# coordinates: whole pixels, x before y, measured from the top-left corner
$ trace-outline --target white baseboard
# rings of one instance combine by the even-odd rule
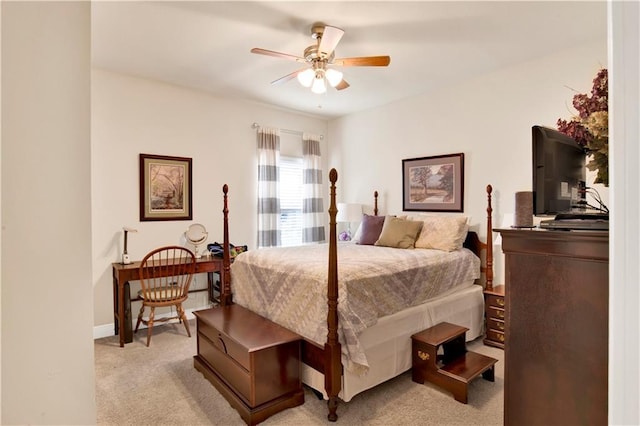
[[[94,326],[93,331],[93,336],[94,340],[96,339],[113,336],[115,336],[114,323]],[[208,306],[200,307],[197,308],[185,309],[185,313],[188,320],[195,319],[193,312],[211,307],[212,305]],[[168,317],[176,314],[167,312],[156,316],[157,319]],[[146,328],[146,325],[142,324],[140,328]],[[167,323],[176,322],[178,320],[172,320]],[[135,327],[135,322],[132,326],[132,328]],[[137,315],[134,317],[137,318]]]

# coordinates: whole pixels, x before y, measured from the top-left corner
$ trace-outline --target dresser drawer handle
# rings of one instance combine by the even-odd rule
[[[503,307],[505,306],[505,303],[503,298],[500,298],[496,299],[496,302],[498,306]]]
[[[222,338],[222,337],[219,336],[218,338],[220,342],[221,343],[224,350],[224,353],[227,354],[228,354],[228,353],[225,342],[224,341]]]
[[[504,319],[504,312],[502,311],[496,311],[496,316],[499,318]]]
[[[429,359],[430,358],[429,354],[420,350],[418,350],[417,354],[420,359],[424,361]]]
[[[504,324],[498,324],[498,328],[503,331],[504,331]]]
[[[500,334],[498,337],[501,342],[504,342],[505,340],[505,338],[503,334]]]

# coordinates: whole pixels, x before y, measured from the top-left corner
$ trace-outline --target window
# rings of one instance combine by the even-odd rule
[[[282,246],[294,246],[302,244],[302,229],[303,225],[302,216],[303,182],[303,163],[302,158],[294,157],[280,156],[280,205],[281,209],[280,218],[281,242]]]

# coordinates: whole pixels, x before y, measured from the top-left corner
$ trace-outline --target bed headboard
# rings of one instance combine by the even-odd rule
[[[481,272],[485,274],[485,286],[487,290],[493,290],[493,264],[492,211],[491,201],[492,195],[492,186],[488,184],[486,188],[487,196],[487,226],[486,233],[487,231],[486,243],[482,242],[475,231],[469,231],[463,244],[463,246],[469,249],[482,259],[482,251],[485,251],[485,262],[483,267],[481,264]]]
[[[492,187],[490,184],[486,186],[487,198],[486,239],[486,243],[483,243],[479,238],[478,234],[474,231],[469,231],[463,244],[463,246],[475,253],[478,257],[482,259],[482,252],[485,251],[484,256],[485,263],[481,268],[481,273],[485,273],[485,285],[487,290],[493,290],[493,265],[492,210]],[[378,216],[378,191],[374,191],[374,215]]]

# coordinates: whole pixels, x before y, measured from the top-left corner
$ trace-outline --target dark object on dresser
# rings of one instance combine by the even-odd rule
[[[443,322],[413,335],[412,336],[412,380],[417,383],[422,384],[427,380],[451,392],[457,401],[466,404],[468,400],[468,384],[482,373],[484,379],[493,382],[495,377],[494,370],[496,359],[466,350],[466,334],[467,328],[445,322]],[[441,354],[437,353],[442,346]]]
[[[486,331],[485,338],[483,342],[487,345],[497,347],[503,349],[505,344],[505,337],[504,333],[505,327],[505,289],[504,285],[496,285],[490,290],[484,290],[485,300],[485,315],[486,323],[485,327]]]
[[[304,403],[304,394],[301,383],[300,350],[300,336],[238,305],[234,304],[194,312],[197,319],[198,345],[197,354],[194,358],[194,365],[218,390],[239,413],[246,423],[252,425],[263,421],[270,416],[287,408],[298,406]]]
[[[505,425],[606,425],[608,420],[608,266],[609,246],[608,232],[588,231],[557,231],[500,229],[503,250],[506,256],[505,381]]]

